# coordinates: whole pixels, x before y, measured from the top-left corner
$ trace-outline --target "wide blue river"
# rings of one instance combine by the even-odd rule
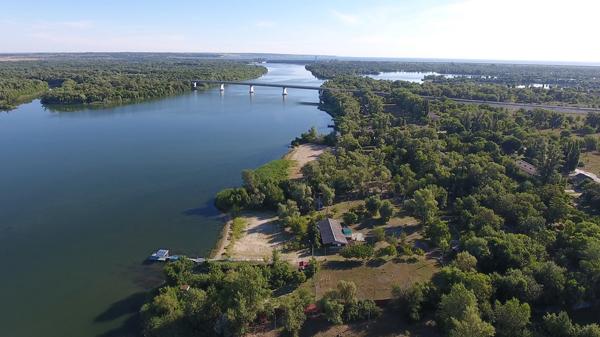
[[[241,185],[241,169],[254,169],[287,153],[290,141],[313,126],[325,134],[331,117],[317,109],[318,95],[317,91],[288,89],[288,95],[284,99],[279,88],[255,87],[255,94],[249,95],[247,86],[227,86],[224,93],[213,89],[152,101],[110,108],[57,112],[45,108],[36,100],[8,113],[0,113],[0,282],[0,336],[20,337],[109,336],[136,336],[139,332],[137,313],[147,291],[161,282],[162,264],[149,264],[144,261],[156,249],[163,248],[190,256],[207,256],[215,246],[224,222],[212,204],[213,197],[219,190]],[[256,81],[313,85],[322,84],[299,65],[268,64],[269,73]]]

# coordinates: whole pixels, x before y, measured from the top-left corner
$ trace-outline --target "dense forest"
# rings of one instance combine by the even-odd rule
[[[600,88],[600,67],[590,66],[570,66],[527,64],[502,64],[439,62],[382,62],[346,61],[316,62],[305,67],[312,72],[314,76],[323,79],[332,79],[340,76],[353,75],[376,75],[382,72],[432,72],[447,75],[463,75],[462,81],[468,80],[478,83],[493,83],[513,86],[534,84],[534,83],[558,86],[570,86],[588,89],[595,88]],[[446,80],[452,80],[451,76]]]
[[[600,107],[600,67],[580,66],[530,65],[461,63],[385,62],[323,62],[307,65],[306,69],[318,78],[339,80],[346,76],[379,74],[381,72],[405,71],[410,72],[434,72],[442,75],[424,75],[425,83],[420,86],[413,84],[414,92],[423,95],[445,96],[451,98],[474,99],[501,102],[537,103],[544,104],[569,104],[595,108]],[[401,84],[409,87],[408,83]],[[351,78],[350,82],[357,81]]]
[[[541,109],[515,111],[483,105],[457,103],[447,98],[430,101],[414,93],[411,84],[351,77],[344,77],[325,84],[363,89],[361,93],[324,91],[322,107],[335,119],[335,131],[328,135],[319,135],[314,128],[298,137],[293,143],[325,143],[336,148],[301,168],[305,179],[297,183],[248,170],[242,172],[243,187],[220,192],[214,202],[220,209],[236,213],[245,208],[276,210],[283,228],[297,236],[286,248],[299,249],[320,241],[316,222],[324,216],[315,212],[315,195],[320,195],[324,205],[333,205],[337,200],[362,199],[364,203],[344,214],[344,222],[351,225],[378,214],[386,222],[400,209],[417,219],[424,238],[432,249],[439,249],[443,266],[431,279],[420,282],[392,285],[391,314],[415,325],[432,316],[439,333],[448,336],[510,336],[569,337],[600,336],[598,324],[580,325],[572,322],[565,310],[596,305],[600,299],[600,186],[590,180],[568,181],[568,173],[581,166],[580,153],[598,151],[599,114],[575,117]],[[325,320],[335,325],[365,319],[365,309],[374,307],[372,302],[355,299],[356,285],[346,281],[317,300],[302,290],[281,298],[270,292],[288,284],[299,285],[320,268],[315,260],[306,275],[290,271],[274,252],[272,262],[254,266],[235,264],[217,267],[213,263],[194,273],[189,265],[184,271],[166,269],[168,282],[142,310],[146,336],[188,336],[192,332],[223,336],[247,333],[258,318],[267,316],[276,305],[283,309],[283,334],[297,336],[306,317],[302,310],[315,301]],[[402,238],[387,237],[383,231],[381,238],[391,243],[377,252],[369,242],[341,249],[340,257],[365,260],[398,255],[423,255],[423,250],[410,245]],[[198,290],[193,296],[175,290],[183,282],[194,283]],[[529,174],[517,164],[518,159],[536,167],[535,173]],[[176,325],[182,334],[166,334],[164,328]],[[566,188],[582,189],[581,197],[566,194]],[[390,91],[390,95],[381,98],[370,91]],[[231,291],[246,278],[244,291]],[[174,282],[171,275],[184,275],[186,280]],[[544,313],[537,322],[530,320],[533,313]],[[379,236],[380,229],[373,228],[374,236]],[[440,117],[432,120],[430,112]],[[391,195],[393,201],[381,199]]]
[[[191,85],[185,79],[195,79],[237,81],[259,77],[267,72],[267,68],[260,66],[250,66],[241,61],[210,60],[146,57],[133,54],[135,56],[122,55],[118,58],[110,57],[102,57],[92,54],[96,57],[58,58],[46,58],[39,60],[0,62],[0,109],[5,110],[13,109],[24,100],[40,96],[43,104],[103,104],[161,97],[191,91]]]
[[[431,82],[417,83],[405,81],[377,80],[368,77],[352,76],[340,76],[326,82],[324,86],[329,87],[379,91],[390,92],[396,89],[407,89],[418,95],[440,97],[497,102],[509,102],[562,105],[574,105],[595,108],[600,107],[600,96],[590,92],[582,92],[569,88],[555,88],[547,89],[539,87],[531,88],[512,88],[505,85],[469,83],[435,83]]]

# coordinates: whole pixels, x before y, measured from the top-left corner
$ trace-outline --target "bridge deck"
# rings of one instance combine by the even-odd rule
[[[265,83],[259,82],[244,82],[224,81],[202,80],[189,80],[192,82],[200,83],[217,84],[240,85],[254,86],[273,87],[295,89],[318,90],[337,90],[351,92],[360,92],[360,90],[354,89],[330,88],[323,87],[317,86],[293,85],[283,84]]]
[[[526,103],[498,102],[466,99],[450,98],[448,99],[461,103],[487,104],[493,106],[497,106],[516,109],[519,108],[524,108],[528,109],[539,108],[548,109],[565,113],[578,114],[586,114],[591,111],[600,112],[600,109],[568,106],[561,106],[545,105]],[[214,80],[189,80],[190,82],[216,84],[242,85],[285,88],[326,91],[333,90],[348,92],[359,93],[362,91],[357,89],[333,88],[315,86],[311,86],[287,84],[281,84],[254,82],[212,81]],[[372,91],[373,94],[384,96],[388,95],[391,93],[379,91]],[[440,97],[421,95],[420,96],[429,100],[434,100]]]

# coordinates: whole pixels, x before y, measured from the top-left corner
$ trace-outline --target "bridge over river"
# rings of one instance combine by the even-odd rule
[[[361,91],[356,89],[330,88],[315,86],[298,85],[290,84],[276,84],[272,83],[250,82],[217,81],[209,80],[190,80],[194,89],[197,85],[197,83],[216,84],[220,84],[220,90],[224,91],[225,84],[230,85],[245,85],[250,87],[249,93],[254,93],[254,86],[273,87],[278,87],[283,89],[283,95],[287,95],[287,88],[295,89],[314,90],[318,90],[320,95],[323,91],[330,90],[335,90],[349,92],[353,92],[357,93]],[[372,93],[386,95],[389,93],[381,92],[374,92]]]
[[[225,81],[203,80],[189,80],[195,89],[198,83],[215,84],[219,84],[221,92],[225,90],[225,84],[230,85],[242,85],[249,86],[249,92],[254,93],[254,86],[271,87],[277,87],[283,89],[282,95],[287,95],[287,88],[293,89],[314,90],[318,91],[319,95],[324,91],[333,90],[356,93],[360,93],[362,90],[355,89],[335,88],[314,86],[287,84],[264,83],[258,82],[241,82]],[[513,109],[525,108],[530,110],[534,108],[541,108],[565,113],[576,114],[587,114],[590,112],[600,112],[600,109],[569,106],[545,105],[526,103],[498,102],[466,99],[448,98],[459,103],[473,104],[487,104],[491,106],[503,107]],[[375,95],[386,96],[391,93],[380,91],[372,91]],[[440,97],[429,96],[421,95],[421,97],[433,100],[440,98]]]

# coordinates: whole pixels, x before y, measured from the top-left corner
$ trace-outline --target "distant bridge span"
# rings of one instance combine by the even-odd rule
[[[331,88],[316,86],[299,85],[289,84],[276,84],[272,83],[252,82],[241,82],[225,81],[203,80],[190,80],[194,89],[198,83],[215,84],[220,84],[220,90],[224,92],[224,85],[244,85],[250,87],[250,93],[254,92],[254,86],[271,87],[276,87],[284,89],[282,95],[287,95],[287,88],[295,89],[314,90],[318,90],[320,95],[323,91],[333,90],[357,93],[361,92],[361,90],[355,89]],[[372,92],[375,94],[383,95],[387,95],[390,93],[375,91]]]
[[[487,104],[493,106],[515,109],[522,108],[528,109],[539,108],[551,110],[565,113],[576,114],[587,114],[590,112],[600,112],[600,109],[568,106],[545,105],[526,103],[499,102],[452,98],[447,98],[459,103],[474,104]],[[220,84],[220,90],[224,92],[224,85],[245,85],[250,87],[249,93],[254,93],[254,86],[271,87],[276,87],[284,89],[282,95],[287,95],[287,88],[309,90],[317,90],[320,94],[324,91],[334,90],[346,92],[359,93],[362,91],[357,89],[333,88],[314,86],[287,84],[264,83],[258,82],[241,82],[225,81],[203,80],[189,80],[194,88],[196,88],[197,83]],[[391,93],[380,91],[370,91],[374,94],[382,96],[386,96]],[[420,96],[429,100],[439,99],[440,97],[421,95]]]

